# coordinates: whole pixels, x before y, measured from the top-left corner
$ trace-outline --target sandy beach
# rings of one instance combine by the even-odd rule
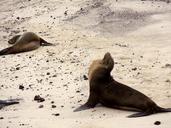
[[[12,55],[0,56],[0,100],[15,98],[21,99],[19,104],[6,107],[0,110],[0,128],[171,128],[171,113],[161,113],[139,118],[127,118],[127,116],[135,112],[126,111],[108,108],[100,105],[92,109],[78,112],[73,112],[73,110],[86,102],[89,95],[89,84],[85,77],[88,76],[88,70],[89,66],[94,59],[101,59],[106,52],[110,52],[114,59],[115,63],[112,73],[114,79],[142,92],[148,96],[159,105],[166,108],[171,107],[171,4],[165,1],[117,0],[64,0],[0,0],[0,50],[10,46],[7,41],[13,36],[24,32],[31,31],[36,33],[47,41],[56,45],[54,46],[42,47],[33,51]],[[33,99],[38,94],[46,100],[39,103]],[[157,120],[162,123],[158,126],[154,124]]]

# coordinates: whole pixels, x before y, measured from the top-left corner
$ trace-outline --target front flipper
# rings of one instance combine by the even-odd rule
[[[90,95],[88,100],[87,103],[86,103],[83,105],[75,109],[74,112],[76,112],[89,109],[92,108],[94,108],[98,102],[98,100],[99,102],[98,97],[95,92],[91,89],[90,90]]]
[[[0,100],[0,109],[6,106],[12,105],[15,104],[19,104],[19,99],[12,99],[8,100]]]
[[[83,104],[85,105],[82,105],[74,110],[73,112],[76,112],[89,109],[94,108],[92,107],[87,105],[87,104]]]

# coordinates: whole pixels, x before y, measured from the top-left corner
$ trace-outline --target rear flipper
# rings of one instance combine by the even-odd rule
[[[153,113],[145,112],[140,112],[127,116],[129,118],[141,117],[150,115],[151,114]]]
[[[10,47],[8,48],[6,48],[0,51],[0,56],[3,55],[12,54],[12,49],[14,48]]]
[[[171,112],[171,108],[160,108],[159,114],[160,113],[167,112]]]
[[[49,43],[43,39],[41,37],[40,40],[40,45],[43,46],[54,46],[54,44],[50,43]]]
[[[139,117],[147,116],[152,114],[159,113],[171,112],[171,108],[165,108],[157,107],[157,108],[152,110],[152,111],[141,112],[133,114],[128,116],[128,118]]]
[[[15,104],[19,104],[19,103],[18,99],[11,99],[9,100],[0,100],[0,109],[6,106],[12,105]]]

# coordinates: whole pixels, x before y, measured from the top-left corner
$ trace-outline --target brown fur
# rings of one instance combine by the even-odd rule
[[[45,46],[52,45],[52,44],[47,42],[34,33],[32,32],[27,32],[22,35],[17,35],[12,38],[7,42],[10,44],[14,44],[14,45],[8,48],[4,49],[0,51],[0,55],[14,54],[24,52],[33,50],[37,49],[41,46]]]
[[[141,112],[128,116],[131,117],[139,117],[161,112],[171,112],[171,108],[166,109],[160,107],[148,97],[136,90],[116,81],[112,78],[111,74],[110,74],[114,66],[114,61],[110,54],[111,53],[106,53],[103,59],[101,60],[95,60],[90,66],[89,70],[89,74],[90,94],[87,102],[86,103],[75,110],[73,111],[79,111],[95,107],[97,105],[96,104],[100,103],[105,106],[113,108],[116,108],[130,110],[139,111]]]

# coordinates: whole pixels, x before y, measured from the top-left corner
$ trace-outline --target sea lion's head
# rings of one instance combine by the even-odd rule
[[[103,76],[107,73],[107,74],[111,74],[110,73],[112,70],[114,66],[114,61],[110,53],[108,52],[104,55],[103,59],[94,60],[90,66],[88,73],[89,81],[93,80],[91,79],[95,77],[97,78],[98,76],[99,78]]]

